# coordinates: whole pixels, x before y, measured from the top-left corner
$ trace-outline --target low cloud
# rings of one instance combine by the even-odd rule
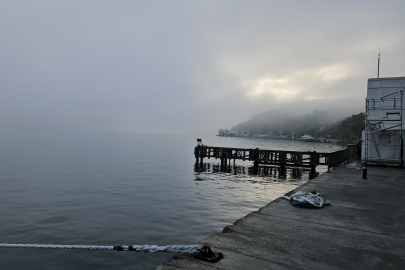
[[[387,6],[378,1],[340,2],[218,1],[191,2],[178,0],[169,3],[154,1],[123,1],[116,3],[105,1],[42,1],[28,2],[3,1],[0,10],[0,29],[2,36],[0,47],[0,81],[2,92],[0,103],[0,125],[11,133],[53,130],[72,130],[192,133],[214,133],[221,127],[230,127],[258,113],[271,109],[278,110],[287,109],[295,113],[307,113],[315,109],[321,110],[338,108],[353,113],[363,111],[367,79],[377,75],[377,55],[380,48],[382,55],[380,77],[405,76],[404,72],[405,20],[401,12],[405,7],[404,1],[395,1]]]

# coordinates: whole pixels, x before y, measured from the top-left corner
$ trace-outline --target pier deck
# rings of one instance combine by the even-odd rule
[[[229,166],[232,159],[235,165],[235,160],[252,161],[256,167],[260,164],[267,165],[289,166],[302,167],[310,167],[313,171],[317,165],[327,165],[329,169],[346,162],[356,155],[356,146],[352,144],[348,144],[346,149],[330,153],[326,153],[305,151],[273,150],[259,149],[260,148],[252,149],[234,148],[224,147],[220,147],[201,145],[194,148],[194,155],[196,159],[196,163],[200,162],[202,163],[204,158],[213,158],[221,160],[221,166]]]
[[[290,202],[284,199],[277,199],[259,210],[250,214],[224,229],[222,233],[214,233],[201,241],[200,245],[209,245],[213,250],[224,254],[224,259],[213,264],[196,260],[190,255],[180,254],[155,269],[159,270],[178,269],[227,269],[231,270],[246,269],[405,269],[405,171],[397,168],[369,167],[368,172],[368,179],[362,179],[362,168],[360,163],[356,160],[321,175],[295,190],[307,191],[316,190],[332,204],[321,209],[309,209],[293,207]]]

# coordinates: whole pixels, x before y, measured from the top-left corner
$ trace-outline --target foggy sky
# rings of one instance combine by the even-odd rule
[[[0,124],[4,133],[28,133],[38,131],[93,131],[215,134],[219,128],[228,128],[248,119],[253,115],[271,109],[284,109],[289,111],[307,113],[315,109],[321,110],[341,108],[348,115],[364,111],[367,79],[377,77],[377,50],[381,49],[380,77],[405,76],[405,16],[405,1],[160,1],[0,1],[0,84],[1,88],[0,111]]]

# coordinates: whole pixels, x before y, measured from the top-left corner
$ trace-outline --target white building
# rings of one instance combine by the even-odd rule
[[[303,139],[315,139],[310,135],[304,135],[300,137]]]
[[[391,77],[389,78],[373,78],[368,80],[366,106],[366,110],[365,129],[362,135],[362,160],[368,163],[372,162],[387,163],[400,163],[401,159],[400,155],[402,146],[401,141],[403,137],[403,130],[405,126],[402,125],[404,121],[402,116],[404,108],[403,103],[403,94],[405,91],[405,77]]]

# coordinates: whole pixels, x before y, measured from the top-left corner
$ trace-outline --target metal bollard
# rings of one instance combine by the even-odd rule
[[[367,179],[367,167],[363,167],[363,175],[362,179]]]

